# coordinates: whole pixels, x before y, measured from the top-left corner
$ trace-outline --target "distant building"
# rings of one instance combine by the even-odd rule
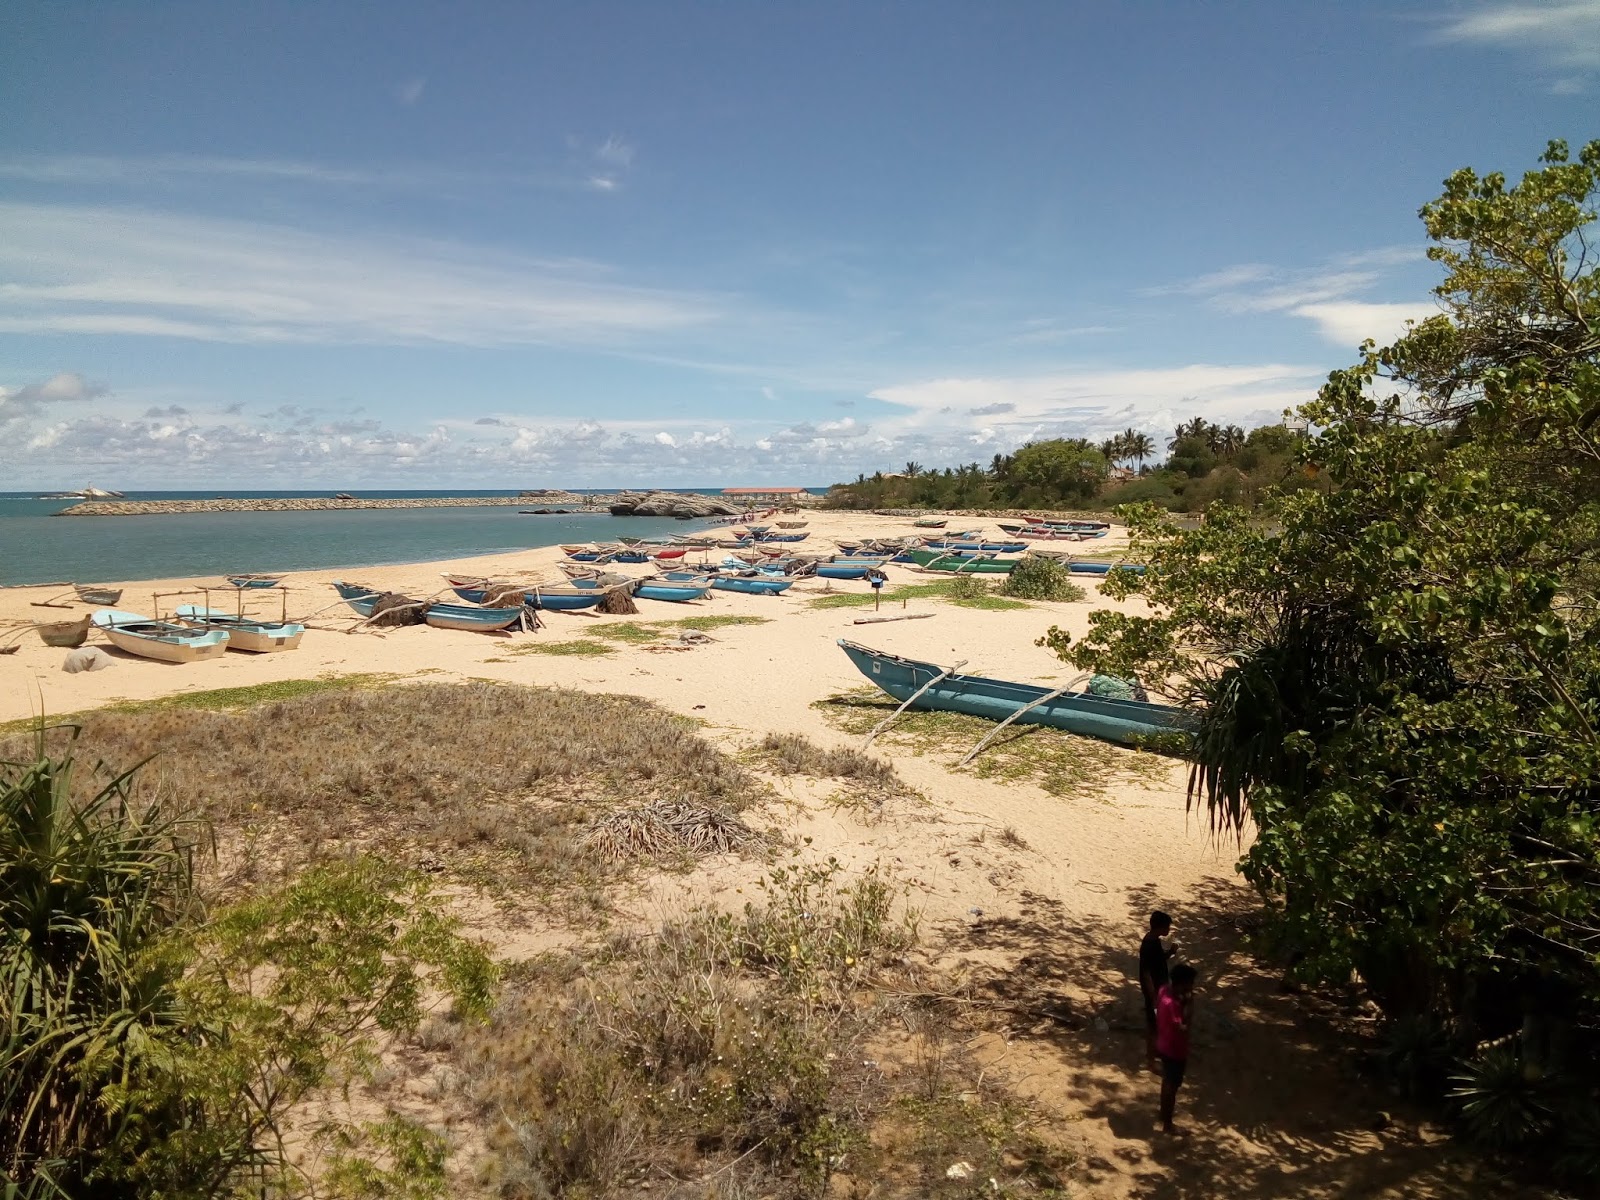
[[[1125,482],[1135,479],[1137,474],[1134,469],[1121,465],[1110,468],[1109,479],[1115,482]]]
[[[724,499],[736,503],[792,502],[807,493],[804,487],[737,487],[723,489],[721,494]]]

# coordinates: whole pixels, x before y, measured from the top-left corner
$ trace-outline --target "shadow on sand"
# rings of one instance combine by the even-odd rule
[[[1078,1182],[1089,1195],[1174,1200],[1337,1198],[1533,1197],[1549,1194],[1516,1184],[1360,1072],[1361,1043],[1350,1031],[1353,1013],[1333,1027],[1338,1002],[1286,993],[1279,975],[1244,951],[1244,939],[1259,912],[1249,894],[1230,879],[1211,878],[1186,898],[1160,897],[1151,886],[1127,890],[1125,923],[1071,916],[1059,902],[1024,892],[1017,916],[987,917],[949,932],[948,957],[965,965],[972,992],[1011,1008],[1002,1066],[1028,1096],[1082,1140]],[[1169,1138],[1156,1130],[1158,1079],[1145,1068],[1144,1020],[1136,980],[1137,944],[1153,907],[1173,912],[1183,957],[1201,971],[1188,1080],[1179,1097],[1178,1118],[1187,1136]]]

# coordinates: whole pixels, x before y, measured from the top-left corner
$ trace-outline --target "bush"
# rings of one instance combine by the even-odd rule
[[[282,1122],[289,1109],[312,1092],[351,1075],[370,1060],[372,1032],[407,1032],[421,1021],[423,988],[429,980],[456,998],[463,1012],[486,1009],[495,973],[483,953],[456,937],[449,921],[435,913],[423,883],[368,858],[315,869],[283,889],[205,918],[190,866],[196,839],[184,821],[159,807],[134,804],[132,770],[77,801],[73,795],[74,744],[51,758],[41,731],[35,760],[0,764],[0,1167],[0,1193],[40,1198],[157,1195],[173,1200],[229,1195],[248,1186],[267,1192],[283,1181]],[[360,1131],[334,1124],[350,1147],[363,1141]],[[343,1154],[345,1168],[360,1174],[357,1158]]]
[[[647,939],[618,941],[598,962],[577,963],[559,979],[534,980],[507,997],[491,1025],[463,1045],[472,1093],[493,1120],[490,1136],[494,1180],[503,1194],[522,1197],[607,1193],[661,1156],[663,1141],[690,1153],[756,1157],[767,1168],[815,1183],[825,1180],[856,1133],[857,1114],[836,1095],[862,1026],[856,993],[915,939],[911,924],[892,920],[894,892],[875,870],[846,885],[836,860],[822,864],[779,867],[760,883],[766,900],[735,915],[702,908]]]
[[[1000,589],[1003,595],[1022,599],[1056,601],[1083,601],[1086,596],[1085,590],[1072,579],[1070,569],[1063,563],[1055,559],[1037,556],[1028,556],[1021,560]]]

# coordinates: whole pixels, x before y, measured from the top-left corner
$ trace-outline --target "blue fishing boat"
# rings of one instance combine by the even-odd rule
[[[341,581],[335,581],[331,584],[350,608],[362,617],[371,617],[375,604],[381,593],[367,587],[345,583]]]
[[[1144,565],[1119,563],[1087,561],[1070,561],[1066,564],[1071,573],[1105,576],[1111,569],[1121,569],[1136,574],[1143,574],[1146,569]]]
[[[795,543],[803,541],[809,537],[809,531],[796,533],[768,533],[757,535],[755,541],[766,543]]]
[[[189,626],[113,609],[101,609],[92,614],[90,623],[103,632],[114,646],[127,653],[164,662],[184,663],[220,657],[226,650],[230,635],[226,630],[198,630]]]
[[[264,574],[238,574],[226,576],[227,581],[230,586],[240,589],[264,589],[277,587],[285,576],[278,574],[274,575]]]
[[[303,624],[271,621],[256,617],[238,615],[200,605],[186,605],[177,606],[175,614],[184,624],[203,630],[224,630],[229,634],[228,649],[254,653],[271,653],[297,649],[306,628]]]
[[[685,602],[703,599],[712,589],[712,582],[709,576],[692,576],[682,580],[662,579],[647,579],[640,582],[634,594],[641,598],[669,602]]]
[[[534,587],[522,592],[524,604],[532,608],[550,611],[571,611],[592,607],[599,603],[607,590],[590,581],[572,581],[568,586]],[[456,585],[452,589],[457,596],[474,604],[483,604],[491,594],[498,594],[504,591],[503,587],[465,586]]]
[[[814,573],[821,578],[844,580],[857,580],[865,578],[868,572],[881,569],[884,560],[879,559],[871,560],[835,561],[818,563]]]
[[[635,550],[625,550],[612,555],[612,561],[622,564],[642,564],[650,561],[650,557],[646,552]]]
[[[761,575],[742,575],[720,574],[712,578],[712,587],[716,589],[754,594],[778,594],[792,586],[794,582],[792,578]]]
[[[526,609],[522,606],[503,608],[489,608],[441,603],[430,603],[423,612],[425,623],[433,628],[482,632],[504,630],[523,621]]]
[[[901,703],[916,695],[914,707],[955,712],[1002,721],[1030,705],[1035,705],[1016,718],[1016,724],[1040,724],[1125,745],[1143,745],[1192,730],[1195,717],[1189,711],[1171,706],[1131,700],[1121,700],[1070,692],[1045,700],[1054,689],[976,676],[947,673],[935,664],[881,652],[842,639],[837,642],[865,677]]]

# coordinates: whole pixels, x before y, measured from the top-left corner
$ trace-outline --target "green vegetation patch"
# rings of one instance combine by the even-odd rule
[[[1094,798],[1119,781],[1160,782],[1170,767],[1168,761],[1158,756],[1113,745],[1042,725],[1010,724],[968,767],[980,778],[1024,781],[1036,784],[1055,796]],[[996,722],[960,713],[908,709],[878,738],[877,745],[891,745],[920,755],[935,755],[947,758],[951,766],[996,728]],[[897,702],[872,686],[862,686],[812,703],[833,728],[863,737],[899,707]]]
[[[959,576],[936,582],[903,585],[884,589],[881,601],[886,604],[914,599],[942,599],[962,607],[993,611],[1027,608],[1024,602],[995,595],[984,581],[976,576]],[[871,592],[863,593],[838,593],[819,596],[809,600],[809,606],[818,609],[873,607],[876,599]]]
[[[1046,557],[1031,556],[1021,560],[1000,589],[1004,595],[1024,599],[1063,602],[1082,602],[1086,597],[1086,590],[1073,580],[1070,568],[1062,561]]]
[[[519,655],[590,656],[601,656],[614,653],[614,647],[590,638],[580,638],[557,641],[548,641],[536,640],[508,649],[508,653]]]

